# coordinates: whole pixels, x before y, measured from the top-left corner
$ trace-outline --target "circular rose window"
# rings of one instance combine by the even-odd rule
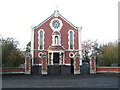
[[[55,31],[55,30],[58,31],[62,28],[63,25],[61,20],[57,18],[55,18],[50,21],[50,25],[51,29]]]

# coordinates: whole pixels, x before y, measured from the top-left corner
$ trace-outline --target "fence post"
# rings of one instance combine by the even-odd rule
[[[96,56],[92,55],[90,59],[90,74],[96,74]]]
[[[47,57],[46,53],[43,53],[42,58],[42,70],[41,74],[43,75],[47,75]]]
[[[74,57],[74,74],[80,74],[80,54],[76,53]]]
[[[31,74],[31,60],[30,55],[27,54],[25,57],[25,74]]]

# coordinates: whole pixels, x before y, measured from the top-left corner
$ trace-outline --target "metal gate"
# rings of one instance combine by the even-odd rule
[[[88,60],[87,62],[85,61],[84,60],[80,69],[81,74],[90,74],[90,66]]]

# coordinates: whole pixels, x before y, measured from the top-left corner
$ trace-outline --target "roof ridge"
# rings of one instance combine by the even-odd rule
[[[74,25],[68,20],[60,14],[58,13],[61,18],[62,18],[72,26],[76,29],[78,28]]]
[[[48,20],[53,16],[55,15],[53,14],[51,15],[46,19],[42,22],[33,28],[35,28],[36,29]]]

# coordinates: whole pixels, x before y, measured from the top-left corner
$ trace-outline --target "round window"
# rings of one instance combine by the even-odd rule
[[[63,24],[61,20],[57,18],[55,18],[51,20],[49,26],[50,24],[51,29],[54,31],[58,31],[62,28]]]
[[[41,59],[42,56],[42,53],[41,51],[38,55]]]
[[[71,53],[70,52],[69,57],[73,58],[75,56],[73,55],[75,54]]]
[[[60,22],[58,20],[54,20],[52,23],[52,25],[55,29],[56,28],[60,27]]]

